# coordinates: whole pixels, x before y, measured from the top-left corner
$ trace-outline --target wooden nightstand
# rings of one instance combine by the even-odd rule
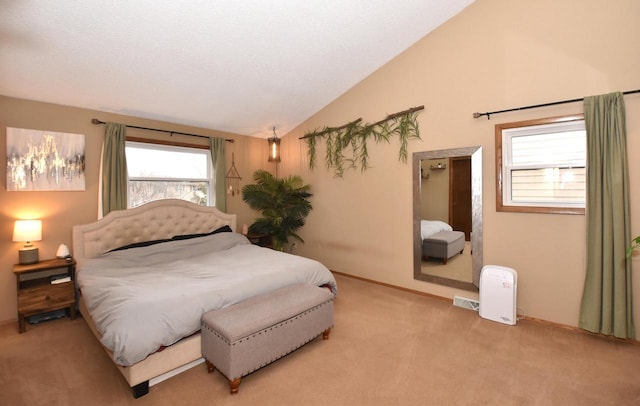
[[[65,259],[55,258],[57,259],[44,260],[33,264],[25,265],[15,264],[12,272],[16,275],[17,289],[17,307],[19,326],[19,332],[23,333],[26,329],[25,318],[38,314],[62,309],[69,308],[71,318],[75,320],[76,314],[75,281],[75,268],[76,262],[73,258]],[[45,271],[52,271],[57,269],[61,271],[54,274],[58,275],[66,273],[69,277],[70,281],[57,284],[51,284],[51,272],[44,276]],[[40,272],[44,275],[36,275]]]

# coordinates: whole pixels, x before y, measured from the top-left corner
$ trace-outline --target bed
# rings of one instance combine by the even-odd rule
[[[439,232],[444,231],[453,231],[452,226],[447,223],[442,221],[432,220],[421,220],[421,239],[423,240]]]
[[[135,398],[146,394],[151,386],[202,361],[199,328],[201,315],[207,311],[228,306],[282,287],[302,282],[326,287],[336,294],[337,290],[335,279],[329,270],[317,261],[253,245],[245,236],[236,232],[236,217],[219,211],[212,207],[198,206],[182,200],[167,199],[153,202],[132,209],[112,212],[99,221],[73,227],[73,253],[77,262],[76,275],[79,292],[79,305],[81,313],[132,389]]]

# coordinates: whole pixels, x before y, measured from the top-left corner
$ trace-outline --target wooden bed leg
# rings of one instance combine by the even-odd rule
[[[239,390],[239,386],[241,382],[241,378],[237,378],[233,381],[229,380],[230,389],[230,393],[233,395],[237,394]]]
[[[24,333],[26,330],[26,324],[24,315],[20,314],[18,315],[18,319],[19,333]]]
[[[322,334],[323,338],[323,340],[327,340],[329,339],[330,331],[331,333],[331,328],[326,329]]]
[[[208,373],[211,373],[215,371],[215,366],[209,361],[205,359],[205,361],[207,368]]]
[[[149,390],[149,381],[145,381],[134,386],[132,388],[133,397],[136,399],[148,394]]]
[[[443,265],[446,265],[448,260],[448,258],[443,258]]]

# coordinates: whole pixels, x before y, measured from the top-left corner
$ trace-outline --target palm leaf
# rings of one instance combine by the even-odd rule
[[[248,229],[252,233],[271,235],[276,249],[282,250],[291,237],[303,241],[296,232],[300,228],[305,225],[305,219],[310,213],[312,206],[308,199],[313,196],[310,192],[310,185],[305,185],[302,179],[298,176],[294,175],[284,178],[277,178],[267,171],[259,170],[254,173],[255,184],[245,185],[242,190],[242,198],[251,208],[260,212],[262,217],[258,218]]]

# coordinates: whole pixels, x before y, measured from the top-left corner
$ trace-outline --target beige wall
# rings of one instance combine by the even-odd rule
[[[409,141],[410,152],[481,145],[483,149],[484,263],[511,267],[518,271],[518,309],[525,315],[567,325],[577,325],[584,275],[585,220],[583,216],[507,213],[495,212],[494,124],[583,112],[580,103],[495,115],[490,119],[472,119],[472,112],[496,110],[640,88],[640,27],[637,23],[640,5],[637,0],[562,2],[551,0],[523,1],[499,0],[478,0],[468,8],[350,90],[286,136],[284,160],[291,163],[287,170],[300,174],[312,184],[314,208],[302,233],[307,242],[299,248],[303,254],[318,259],[334,270],[445,297],[470,294],[413,279],[411,165],[397,162],[398,142],[370,146],[372,168],[363,173],[353,171],[338,179],[324,169],[323,162],[313,171],[307,170],[303,143],[297,139],[306,131],[327,126],[338,126],[360,117],[367,122],[377,121],[387,114],[415,106],[426,105],[419,117],[422,141]],[[640,235],[640,163],[636,156],[640,148],[640,94],[625,96],[631,173],[632,233]],[[636,277],[633,287],[637,298],[640,293],[640,277]],[[635,300],[636,326],[640,315],[640,300]],[[639,268],[637,255],[633,265]]]
[[[429,176],[421,179],[421,219],[432,220],[437,220],[445,222],[449,222],[449,168],[446,159],[436,159],[432,160],[426,160],[422,161],[423,173]],[[438,163],[445,165],[445,169],[441,169],[431,170],[430,167],[437,167]]]
[[[235,144],[226,143],[227,170],[231,161],[231,152],[235,153],[235,163],[242,177],[241,187],[251,181],[253,170],[258,169],[273,170],[272,164],[267,163],[267,144],[265,140],[162,122],[99,112],[90,110],[36,102],[0,96],[0,156],[6,157],[6,127],[11,127],[85,134],[86,176],[86,190],[70,192],[6,192],[6,164],[0,165],[0,177],[2,184],[0,192],[0,321],[16,320],[16,287],[11,265],[18,261],[17,252],[22,243],[11,242],[14,219],[35,216],[43,220],[43,240],[34,244],[39,248],[40,259],[54,257],[59,244],[64,243],[71,247],[71,230],[73,225],[95,221],[97,217],[98,181],[100,154],[105,126],[91,124],[91,118],[140,126],[235,139]],[[238,214],[238,228],[244,223],[250,224],[257,215],[241,201],[241,196],[227,196],[228,212]],[[207,146],[205,139],[175,135],[170,138],[168,134],[129,129],[127,133],[131,136],[171,140]]]

